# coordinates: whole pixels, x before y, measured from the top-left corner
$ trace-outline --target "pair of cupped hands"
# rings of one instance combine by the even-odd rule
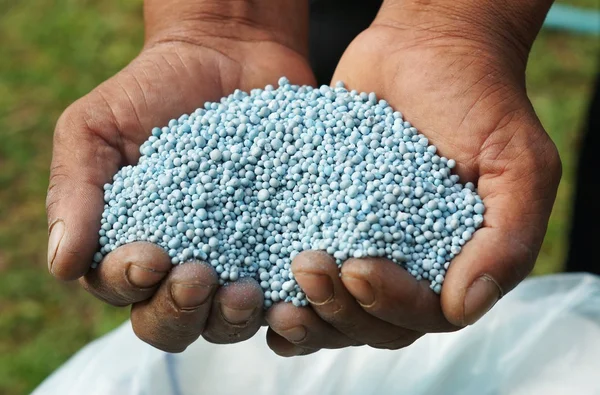
[[[62,280],[79,280],[83,287],[100,299],[115,306],[131,306],[131,321],[137,337],[169,353],[182,351],[201,336],[213,343],[235,343],[251,338],[262,325],[268,325],[267,344],[281,356],[305,355],[323,349],[363,345],[391,349],[403,348],[427,333],[453,331],[474,323],[531,271],[540,248],[560,178],[560,162],[555,146],[544,131],[528,99],[524,85],[526,59],[539,25],[526,32],[508,28],[497,15],[466,15],[464,9],[421,10],[426,6],[402,7],[386,2],[373,24],[350,44],[338,65],[332,82],[344,81],[349,89],[376,93],[405,115],[445,156],[456,160],[461,182],[475,182],[486,206],[485,223],[450,265],[440,297],[400,267],[383,259],[350,259],[339,270],[332,258],[323,252],[305,251],[295,258],[291,269],[311,304],[305,308],[282,302],[265,311],[261,286],[250,278],[220,287],[213,267],[199,261],[173,266],[162,248],[148,243],[133,243],[114,250],[95,270],[89,267],[98,245],[98,232],[103,205],[103,187],[122,166],[137,164],[140,144],[146,140],[152,128],[240,89],[247,90],[273,84],[284,74],[294,84],[316,85],[307,57],[306,2],[295,2],[289,15],[277,9],[282,2],[261,13],[265,26],[232,7],[233,18],[213,8],[194,15],[181,4],[179,13],[188,16],[174,23],[175,13],[156,2],[146,6],[146,43],[141,53],[123,70],[69,107],[57,123],[47,203],[49,226],[49,268],[53,275]]]

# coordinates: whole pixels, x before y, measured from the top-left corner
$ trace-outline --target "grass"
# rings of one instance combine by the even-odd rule
[[[64,108],[125,65],[141,47],[143,34],[141,20],[142,1],[109,2],[82,0],[0,1],[0,168],[0,394],[21,394],[30,391],[51,372],[84,344],[112,329],[127,317],[127,310],[107,307],[82,292],[76,284],[61,284],[50,279],[46,267],[46,228],[44,199],[47,183],[54,123]]]
[[[97,0],[0,0],[0,394],[9,395],[27,393],[83,345],[112,329],[127,318],[127,310],[106,306],[86,294],[75,284],[61,284],[51,279],[46,270],[46,227],[44,203],[54,123],[64,108],[125,65],[140,49],[143,36],[141,17],[142,0],[101,1]],[[528,72],[528,89],[540,118],[558,146],[564,162],[564,175],[546,239],[535,272],[539,274],[560,271],[566,250],[566,236],[569,226],[570,204],[579,132],[586,111],[600,47],[598,39],[544,31],[534,47]],[[580,0],[570,2],[590,7],[598,7],[596,0]]]

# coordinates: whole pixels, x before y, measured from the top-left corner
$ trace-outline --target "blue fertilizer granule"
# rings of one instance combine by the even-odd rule
[[[455,161],[438,155],[435,147],[384,100],[377,100],[376,95],[347,90],[342,83],[318,88],[292,85],[282,76],[277,89],[271,86],[246,93],[238,90],[218,103],[208,103],[190,115],[184,115],[162,128],[153,128],[151,137],[140,147],[141,157],[137,165],[123,167],[104,188],[105,205],[99,235],[100,250],[94,256],[94,268],[110,252],[122,245],[136,241],[154,242],[167,251],[174,265],[194,260],[207,262],[214,267],[223,283],[246,277],[255,278],[264,290],[266,308],[281,300],[303,307],[307,302],[291,271],[291,261],[300,251],[325,249],[340,265],[348,258],[385,257],[400,265],[416,278],[428,280],[433,291],[439,293],[451,261],[481,225],[485,208],[472,183],[460,184],[458,175],[451,174]]]

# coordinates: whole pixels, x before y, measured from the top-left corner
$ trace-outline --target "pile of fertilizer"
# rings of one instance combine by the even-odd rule
[[[439,293],[451,261],[481,225],[485,208],[472,183],[460,184],[458,176],[451,173],[456,161],[438,155],[435,147],[384,100],[377,100],[376,95],[349,91],[340,83],[333,87],[293,86],[282,76],[277,89],[271,86],[246,93],[238,90],[218,103],[208,103],[193,113],[170,121],[167,127],[153,129],[150,137],[140,148],[141,156],[138,165],[124,167],[114,177],[113,183],[105,185],[105,206],[99,234],[100,250],[94,257],[94,267],[110,252],[124,244],[139,241],[156,243],[167,251],[174,265],[194,260],[207,262],[216,269],[222,284],[246,277],[255,278],[264,290],[266,308],[281,300],[303,307],[308,302],[290,270],[292,258],[304,250],[323,250],[332,255],[340,266],[348,258],[385,257],[400,265],[416,278],[428,280],[433,291]]]

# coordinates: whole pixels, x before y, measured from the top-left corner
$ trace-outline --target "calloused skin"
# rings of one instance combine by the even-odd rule
[[[47,210],[51,229],[63,223],[66,232],[55,255],[50,249],[51,272],[61,280],[79,279],[84,287],[98,298],[117,306],[132,305],[131,318],[134,330],[142,340],[171,353],[183,350],[200,336],[214,343],[231,343],[248,339],[265,323],[269,324],[267,343],[281,356],[305,355],[321,349],[360,345],[396,349],[409,345],[425,333],[456,330],[477,320],[530,272],[542,242],[560,176],[558,152],[540,124],[527,97],[524,85],[525,58],[502,37],[444,31],[448,21],[408,28],[399,22],[394,7],[384,8],[372,26],[353,41],[340,62],[332,82],[343,80],[350,89],[375,92],[397,108],[438,147],[440,154],[455,159],[461,179],[475,182],[487,208],[484,225],[453,262],[446,276],[441,298],[432,292],[425,281],[418,282],[403,269],[384,259],[351,259],[339,270],[330,256],[321,252],[306,251],[294,259],[292,269],[311,306],[299,309],[290,304],[278,304],[264,313],[262,291],[256,281],[246,279],[218,289],[216,272],[204,263],[188,263],[173,267],[163,250],[148,243],[134,243],[118,248],[95,270],[87,270],[97,244],[97,232],[103,205],[102,187],[122,165],[137,163],[139,145],[146,139],[151,128],[202,105],[206,100],[216,100],[238,88],[246,90],[271,84],[284,74],[295,84],[315,84],[303,50],[269,39],[254,40],[212,39],[195,43],[167,40],[149,44],[131,65],[69,108],[57,124]],[[486,287],[472,286],[481,277]],[[465,301],[468,289],[473,297]]]

